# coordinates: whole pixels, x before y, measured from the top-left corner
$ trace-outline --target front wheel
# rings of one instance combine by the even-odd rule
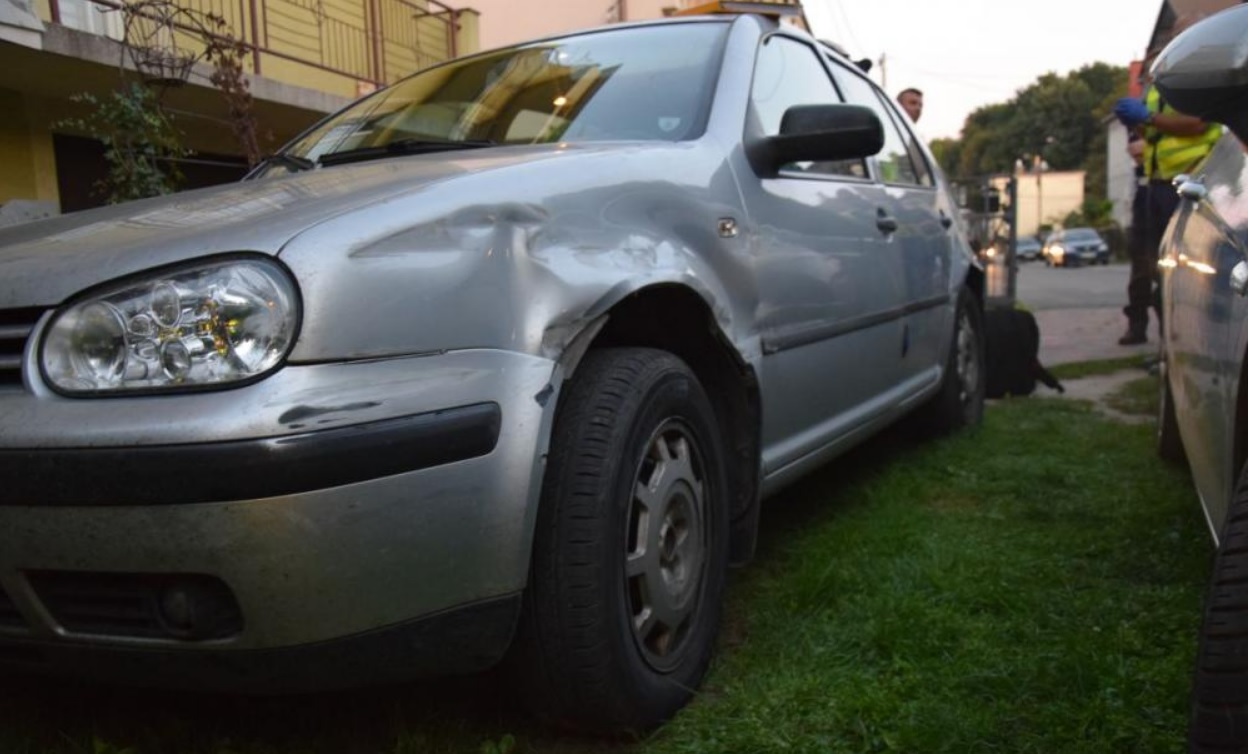
[[[985,377],[985,351],[983,313],[974,293],[965,287],[959,292],[953,334],[940,391],[920,410],[920,424],[936,434],[949,433],[965,427],[978,425],[982,421],[986,388]]]
[[[602,733],[644,732],[664,722],[686,703],[708,668],[719,626],[721,596],[726,582],[728,523],[724,457],[715,415],[699,382],[683,361],[666,352],[641,347],[592,350],[577,367],[557,410],[535,534],[529,584],[513,656],[514,679],[524,701],[541,719]]]
[[[1192,691],[1189,737],[1189,753],[1194,754],[1227,754],[1246,752],[1247,701],[1246,648],[1246,560],[1248,543],[1246,527],[1246,472],[1243,467],[1220,534],[1205,604]]]

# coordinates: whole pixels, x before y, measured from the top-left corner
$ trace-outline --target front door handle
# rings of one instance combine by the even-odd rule
[[[876,226],[883,232],[887,234],[895,232],[898,228],[898,224],[897,219],[890,215],[882,208],[878,208],[877,213]]]

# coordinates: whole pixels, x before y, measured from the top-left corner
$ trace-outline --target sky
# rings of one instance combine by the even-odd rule
[[[805,14],[815,36],[837,42],[855,59],[867,57],[875,61],[870,76],[881,84],[880,57],[884,55],[884,89],[892,95],[909,86],[924,91],[924,111],[917,129],[927,138],[957,137],[967,114],[984,105],[1005,102],[1048,71],[1062,75],[1097,61],[1126,67],[1130,61],[1142,58],[1163,0],[803,0]]]

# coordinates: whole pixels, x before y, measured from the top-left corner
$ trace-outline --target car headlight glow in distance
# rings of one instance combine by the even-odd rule
[[[75,303],[57,314],[46,330],[39,355],[45,380],[58,391],[73,394],[95,394],[118,391],[154,391],[219,386],[253,379],[280,365],[294,341],[299,321],[299,304],[296,288],[285,269],[265,258],[229,258],[176,269],[142,280],[132,280]]]

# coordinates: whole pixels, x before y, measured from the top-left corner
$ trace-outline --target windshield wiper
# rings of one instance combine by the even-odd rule
[[[417,139],[413,138],[393,141],[383,145],[358,148],[324,154],[318,159],[321,165],[326,166],[374,159],[398,155],[416,154],[497,146],[497,142],[485,140],[451,140]]]
[[[289,153],[277,153],[265,158],[261,162],[261,166],[267,166],[273,164],[278,164],[287,168],[292,172],[304,171],[314,169],[317,163],[312,160]]]

